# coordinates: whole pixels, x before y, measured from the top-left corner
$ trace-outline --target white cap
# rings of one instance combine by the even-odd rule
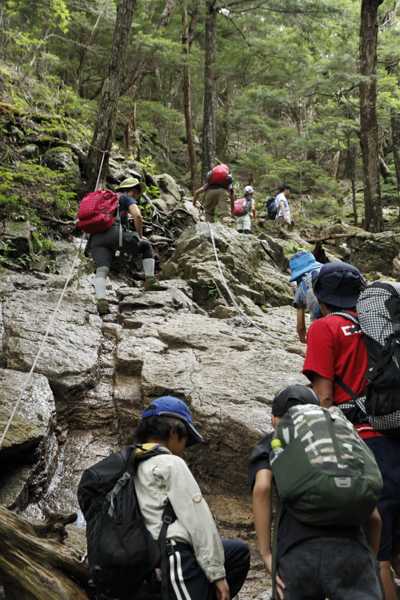
[[[244,195],[251,194],[255,191],[253,189],[252,186],[249,185],[244,188]]]

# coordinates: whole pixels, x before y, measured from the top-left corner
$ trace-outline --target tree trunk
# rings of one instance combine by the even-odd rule
[[[383,0],[362,0],[360,36],[360,74],[367,79],[360,83],[360,107],[361,141],[363,161],[363,179],[366,231],[379,232],[384,230],[380,192],[379,171],[378,128],[376,107],[377,87],[376,75],[377,69],[377,49],[378,21],[377,16],[378,8]]]
[[[190,89],[189,55],[189,44],[187,22],[187,13],[186,0],[182,0],[182,38],[183,50],[186,60],[183,69],[184,107],[187,141],[191,174],[191,182],[193,191],[197,189],[197,168],[195,151],[194,147],[192,131],[191,112]]]
[[[108,169],[109,155],[114,138],[114,132],[121,86],[121,82],[129,39],[132,21],[136,0],[119,0],[116,19],[113,42],[106,76],[102,90],[102,98],[95,131],[88,154],[86,173],[88,179],[88,183],[91,188],[95,187],[102,160],[102,154],[106,153],[100,176],[100,188]]]
[[[355,145],[352,150],[352,171],[351,175],[352,193],[352,200],[354,219],[354,225],[358,227],[358,217],[356,201],[356,185],[357,167],[357,163],[358,149]]]
[[[88,599],[85,589],[90,578],[90,574],[87,566],[74,556],[74,552],[61,544],[57,539],[43,539],[48,536],[49,530],[58,531],[61,539],[66,536],[63,526],[76,520],[76,514],[66,516],[58,519],[53,517],[43,524],[36,525],[0,506],[0,580],[11,593],[16,600],[63,600],[67,599],[82,600]]]
[[[335,155],[332,162],[332,179],[335,180],[337,179],[338,167],[339,167],[340,155],[341,155],[340,150],[335,154]]]
[[[394,160],[396,175],[397,186],[399,201],[399,220],[400,218],[400,114],[393,108],[391,108],[391,124],[392,130],[393,150]]]
[[[217,74],[215,66],[217,55],[217,13],[215,5],[215,0],[206,0],[205,42],[205,58],[204,101],[203,132],[202,145],[202,181],[205,181],[207,172],[213,168],[215,164],[216,144],[216,117],[217,89],[216,85],[217,79]]]
[[[139,133],[136,127],[136,104],[135,102],[131,115],[130,119],[127,123],[125,127],[124,134],[122,142],[122,146],[129,156],[130,155],[135,159],[140,160],[140,142]]]
[[[393,153],[396,176],[398,194],[399,204],[399,220],[400,218],[400,114],[392,107],[390,111],[391,119]],[[398,80],[399,72],[399,60],[395,58],[386,62],[386,69],[389,74],[395,74]]]
[[[181,85],[182,76],[183,72],[183,66],[178,66],[175,71],[173,77],[169,92],[168,99],[165,106],[169,109],[171,108],[175,100]],[[182,42],[183,44],[183,39]]]

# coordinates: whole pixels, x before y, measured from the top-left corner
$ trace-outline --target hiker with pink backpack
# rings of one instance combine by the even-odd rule
[[[193,197],[193,207],[198,208],[197,200],[202,193],[206,192],[204,204],[205,214],[205,219],[207,222],[214,223],[215,211],[218,206],[219,212],[219,216],[222,224],[230,228],[231,222],[231,218],[234,211],[234,200],[232,184],[232,176],[229,166],[225,164],[219,164],[206,174],[207,183],[203,186],[195,191]]]
[[[162,291],[169,288],[158,283],[154,276],[154,270],[155,264],[153,250],[150,242],[142,236],[142,218],[138,204],[139,199],[146,190],[146,185],[134,177],[130,177],[121,183],[117,190],[123,190],[123,194],[118,194],[109,190],[104,191],[98,190],[88,194],[83,198],[78,212],[78,227],[91,235],[88,249],[94,262],[95,278],[95,287],[99,314],[110,313],[109,304],[106,298],[106,279],[110,272],[112,260],[116,250],[132,255],[141,255],[143,260],[143,267],[145,275],[145,291]],[[128,213],[133,217],[133,230],[129,231]]]
[[[238,233],[251,234],[251,219],[250,212],[253,216],[254,223],[257,227],[258,222],[255,211],[255,201],[253,197],[254,189],[249,185],[244,187],[244,197],[236,200],[234,204],[234,216],[237,217],[236,222]]]

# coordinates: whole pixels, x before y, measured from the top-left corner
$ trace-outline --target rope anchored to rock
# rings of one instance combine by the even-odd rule
[[[224,286],[234,306],[239,313],[239,317],[238,321],[241,325],[245,327],[249,327],[254,326],[263,333],[274,339],[285,342],[293,343],[300,341],[297,339],[289,339],[276,336],[262,328],[249,317],[240,307],[237,303],[230,289],[229,288],[221,268],[221,265],[219,260],[214,237],[213,231],[210,223],[207,222],[209,229],[215,257],[218,269]]]

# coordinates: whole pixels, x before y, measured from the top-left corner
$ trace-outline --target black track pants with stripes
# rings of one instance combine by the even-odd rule
[[[195,556],[190,551],[181,551],[174,554],[169,557],[169,600],[215,600],[216,597],[214,585],[209,582],[196,560]],[[222,541],[225,555],[225,562],[226,578],[229,585],[231,599],[240,591],[248,572],[250,561],[250,552],[247,546],[243,542],[226,540]]]

